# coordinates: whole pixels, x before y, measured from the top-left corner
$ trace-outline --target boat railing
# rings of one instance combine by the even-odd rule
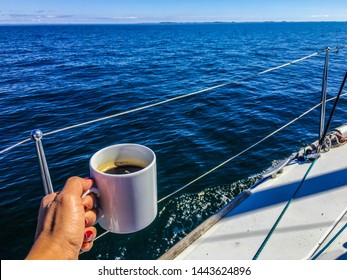
[[[224,161],[168,195],[159,199],[158,203],[163,201],[183,190],[213,172],[252,149],[308,114],[314,110],[321,106],[321,119],[319,136],[322,136],[324,131],[325,107],[326,103],[337,99],[337,97],[333,97],[329,99],[326,98],[326,87],[328,60],[329,52],[332,51],[337,52],[342,49],[347,48],[347,46],[339,46],[332,48],[327,48],[325,49],[286,63],[268,69],[239,79],[223,83],[196,91],[181,95],[176,96],[165,100],[152,103],[139,107],[118,113],[103,117],[80,123],[44,133],[40,130],[36,129],[31,132],[30,138],[23,139],[23,140],[10,146],[0,150],[0,161],[5,157],[7,152],[13,149],[31,141],[34,140],[39,160],[41,175],[44,188],[46,194],[54,192],[50,176],[50,174],[43,147],[42,142],[43,137],[58,134],[70,130],[104,121],[110,119],[133,113],[155,107],[167,103],[172,102],[192,96],[204,93],[234,84],[238,84],[242,82],[274,71],[303,61],[319,55],[325,52],[325,68],[323,76],[322,93],[322,101],[279,128],[270,133],[243,150]],[[346,96],[347,92],[341,92],[339,97]],[[108,232],[106,232],[96,238],[99,238]]]

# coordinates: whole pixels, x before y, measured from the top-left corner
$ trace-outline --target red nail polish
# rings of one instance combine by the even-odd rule
[[[82,206],[84,207],[84,211],[87,211],[88,207],[87,205]]]
[[[84,239],[86,240],[90,239],[90,238],[93,234],[93,232],[89,230],[87,231],[86,231],[84,235]]]

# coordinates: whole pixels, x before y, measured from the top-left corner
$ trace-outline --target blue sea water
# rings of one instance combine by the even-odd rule
[[[0,151],[29,137],[30,131],[37,128],[47,133],[69,126],[115,114],[222,84],[228,85],[136,112],[45,136],[43,142],[55,190],[62,188],[66,179],[74,175],[88,177],[88,160],[95,151],[112,144],[130,142],[147,145],[155,151],[158,161],[158,198],[163,198],[243,150],[320,102],[320,96],[325,52],[306,60],[262,75],[255,75],[260,72],[331,47],[347,45],[347,22],[315,23],[284,23],[153,24],[123,25],[62,25],[0,26]],[[245,188],[249,188],[273,161],[285,158],[306,144],[316,140],[319,127],[319,108],[268,140],[159,204],[158,216],[153,224],[141,232],[126,235],[108,234],[98,239],[90,252],[81,255],[81,259],[156,259],[195,227],[223,206]],[[29,141],[0,155],[1,259],[23,259],[30,248],[35,234],[37,212],[43,193],[34,142]],[[347,49],[342,49],[337,53],[330,51],[328,97],[336,96],[347,67]],[[331,126],[337,126],[347,121],[347,98],[341,98]]]

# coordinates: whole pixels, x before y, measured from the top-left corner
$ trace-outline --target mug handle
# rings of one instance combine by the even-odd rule
[[[101,196],[100,195],[100,193],[98,189],[94,186],[93,185],[90,189],[83,193],[81,197],[83,198],[87,195],[91,193],[94,193],[96,196],[97,197]]]

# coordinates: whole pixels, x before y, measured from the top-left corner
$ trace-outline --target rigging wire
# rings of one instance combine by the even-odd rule
[[[253,74],[237,80],[224,83],[193,92],[186,94],[181,95],[161,101],[123,112],[104,117],[89,121],[74,125],[70,126],[60,129],[45,133],[44,132],[44,136],[46,136],[68,130],[78,127],[98,122],[106,120],[112,118],[147,109],[177,100],[195,95],[213,90],[233,84],[237,84],[241,82],[266,73],[291,65],[310,58],[318,55],[324,51],[319,51],[314,53],[293,61],[268,69],[264,71]]]
[[[181,95],[161,101],[125,111],[100,118],[65,127],[60,129],[54,130],[43,134],[43,136],[51,135],[72,129],[91,124],[103,121],[109,119],[125,115],[147,109],[167,103],[199,94],[223,87],[228,86],[232,84],[237,84],[239,83],[257,76],[265,74],[291,65],[313,57],[319,55],[326,50],[322,50],[303,57],[284,64],[253,74],[237,80],[224,83],[214,86],[206,88],[193,92],[186,94]],[[21,141],[2,150],[0,150],[0,155],[18,146],[30,141],[32,139],[28,138]],[[338,50],[342,48],[347,48],[347,46],[340,47],[332,48]]]
[[[183,98],[201,93],[243,81],[252,77],[264,74],[290,65],[307,59],[317,55],[325,51],[326,50],[322,50],[301,58],[266,70],[253,75],[248,76],[238,80],[218,85],[183,95],[178,96],[162,101],[154,103],[133,109],[119,113],[85,122],[56,130],[49,132],[44,134],[44,136],[55,134],[64,131],[86,125],[98,122],[112,118],[128,114],[156,106],[173,101]],[[255,147],[269,138],[295,122],[315,109],[323,103],[321,102],[316,105],[291,121],[269,134],[263,138],[242,151],[226,160],[188,183],[176,190],[172,193],[158,200],[158,204],[181,191],[196,182],[238,157]],[[31,140],[30,138],[29,138],[0,151],[0,154],[4,153]],[[334,97],[324,101],[327,102],[332,101],[338,97]],[[347,46],[344,46],[333,48],[337,50],[347,47]],[[347,95],[347,92],[340,95],[341,96]]]
[[[242,151],[216,166],[200,176],[186,184],[185,185],[166,196],[158,200],[158,204],[178,193],[199,180],[203,178],[209,174],[220,168],[229,162],[253,148],[272,136],[279,132],[290,125],[303,117],[321,105],[321,103],[319,103],[314,106],[308,110],[292,120],[286,124],[274,131],[255,143]],[[109,231],[105,231],[105,232],[96,237],[95,240],[96,240],[109,233]],[[333,97],[331,98],[326,100],[326,102],[328,102],[332,101],[338,97]],[[342,96],[346,96],[347,92],[340,95]],[[287,207],[288,208],[289,204]],[[283,213],[284,214],[285,210]],[[264,245],[265,246],[266,242]],[[254,256],[257,257],[259,256]]]
[[[346,72],[342,83],[340,87],[340,89],[336,98],[330,115],[325,129],[323,134],[321,138],[320,140],[319,138],[319,143],[320,147],[322,145],[325,138],[327,134],[330,127],[331,121],[335,111],[336,107],[338,103],[344,87],[347,79],[347,72]]]
[[[340,49],[347,48],[347,46],[339,46],[341,47],[329,48],[313,53],[309,55],[275,67],[245,77],[237,80],[210,87],[190,93],[178,96],[158,102],[115,114],[100,118],[85,122],[62,128],[44,134],[44,136],[52,135],[61,132],[86,125],[103,121],[109,119],[128,114],[143,110],[188,97],[223,87],[233,84],[236,84],[251,78],[268,73],[275,70],[286,67],[299,62],[310,58],[316,56],[329,49],[330,50],[334,49],[337,53]],[[296,121],[315,109],[324,102],[319,103],[307,111],[273,132],[263,138],[242,151],[223,162],[185,185],[172,193],[158,200],[158,203],[163,201],[181,191],[197,181],[223,166],[229,162],[243,154],[285,128]],[[31,137],[23,140],[0,151],[0,155],[27,142],[31,141]],[[110,231],[106,231],[94,239],[96,240],[109,232]],[[337,98],[336,96],[325,101],[324,103],[328,102]],[[317,159],[314,160],[307,172],[307,174],[314,164]],[[347,93],[343,93],[338,97],[347,95]],[[254,258],[258,257],[258,251]],[[299,187],[293,196],[293,198],[301,185]],[[305,175],[302,183],[307,176]],[[285,208],[289,206],[289,202]],[[267,241],[265,240],[264,247]],[[262,248],[259,253],[261,252]]]
[[[211,173],[238,157],[255,147],[266,140],[272,136],[276,134],[290,125],[303,117],[320,106],[321,102],[311,108],[284,125],[279,128],[253,144],[242,151],[226,160],[208,171],[191,181],[183,186],[172,193],[158,200],[158,204],[159,203],[165,200],[181,191]],[[10,149],[18,146],[25,143],[26,142],[30,141],[32,139],[26,139],[0,152],[4,152]],[[326,100],[326,102],[329,102],[334,100],[338,97],[333,97],[331,98]],[[339,96],[342,97],[347,96],[347,92],[346,92],[342,94]]]
[[[25,139],[15,144],[4,149],[0,151],[0,154],[4,153],[12,149],[25,143],[31,141],[31,138],[26,138],[28,139]]]
[[[223,87],[233,84],[237,84],[248,79],[274,71],[278,69],[283,68],[302,61],[311,58],[320,54],[324,52],[328,49],[331,50],[335,50],[335,53],[337,53],[342,49],[347,48],[347,44],[346,46],[339,46],[332,48],[328,48],[311,54],[284,64],[253,74],[237,80],[225,83],[210,87],[190,93],[181,95],[168,99],[158,102],[142,106],[137,108],[100,118],[84,122],[66,127],[45,133],[42,136],[46,136],[54,134],[75,128],[99,122],[109,119],[121,116],[143,110],[157,106],[174,101],[195,95]],[[1,150],[0,151],[0,155],[6,152],[31,140],[31,138],[27,138],[15,144]]]
[[[305,112],[284,125],[253,144],[242,151],[233,156],[186,184],[172,193],[158,200],[158,204],[159,203],[165,200],[183,190],[189,186],[210,174],[228,163],[238,157],[245,153],[279,132],[290,125],[306,115],[321,105],[322,101]],[[82,123],[60,129],[43,134],[45,135],[49,135],[61,132],[70,129],[112,118],[124,115],[142,110],[176,100],[217,88],[230,84],[239,82],[249,78],[249,76],[240,80],[219,85],[176,97],[130,110],[116,114],[105,117]],[[282,65],[260,72],[252,76],[261,75],[280,68],[285,67],[290,65],[317,55],[324,51],[320,51],[304,57]],[[0,154],[4,153],[10,150],[31,140],[30,138],[22,141],[5,149],[0,151]],[[330,102],[338,97],[332,97],[324,102]],[[340,97],[347,95],[347,92],[340,95]]]
[[[274,135],[306,115],[321,105],[321,103],[319,103],[314,106],[302,114],[292,120],[266,136],[260,140],[256,142],[242,151],[223,162],[213,168],[180,188],[168,195],[159,200],[158,203],[163,201],[186,188],[192,184],[199,180],[218,169],[226,164],[231,161],[255,147],[269,138]],[[333,97],[325,101],[329,102],[337,98]],[[347,95],[347,92],[343,94],[340,96],[344,96]]]
[[[336,108],[337,104],[339,100],[345,84],[347,77],[347,71],[344,77],[344,78],[337,96],[332,110],[330,114],[328,122],[320,139],[319,140],[319,146],[317,150],[317,155],[310,165],[303,178],[291,198],[289,199],[284,208],[277,219],[261,245],[257,251],[253,258],[253,260],[257,260],[259,256],[264,249],[277,227],[279,223],[282,219],[287,210],[296,197],[297,194],[301,188],[311,170],[318,159],[319,158],[320,146],[321,146],[329,128],[330,124]],[[325,98],[321,100],[322,108],[324,103],[324,112],[325,110],[325,103],[326,105]],[[324,70],[327,71],[327,69]]]

